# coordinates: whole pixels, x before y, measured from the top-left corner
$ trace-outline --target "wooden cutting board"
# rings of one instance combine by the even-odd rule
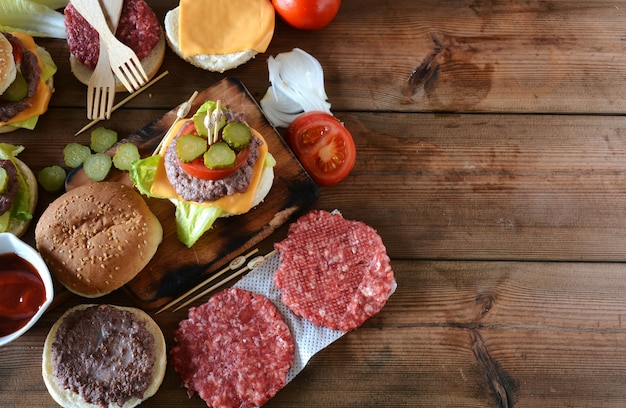
[[[247,122],[264,136],[270,151],[277,161],[274,183],[270,192],[262,203],[246,214],[218,219],[213,226],[192,248],[188,248],[179,241],[176,234],[175,213],[174,205],[167,200],[146,198],[148,204],[163,226],[163,239],[156,254],[144,269],[124,288],[140,307],[148,309],[156,308],[181,295],[207,278],[237,256],[250,249],[282,225],[300,214],[316,200],[319,194],[317,186],[310,178],[276,130],[270,125],[256,102],[241,82],[233,78],[227,78],[200,92],[196,98],[188,116],[192,115],[204,101],[220,99],[231,110],[244,112]],[[159,119],[140,129],[118,143],[131,142],[137,145],[142,157],[150,156],[175,120],[178,106]],[[69,175],[66,184],[68,189],[90,182],[80,167]],[[113,170],[107,179],[133,185],[126,172]],[[111,156],[115,153],[117,145],[107,151]]]

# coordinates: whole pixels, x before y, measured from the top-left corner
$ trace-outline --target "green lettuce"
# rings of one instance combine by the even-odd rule
[[[8,228],[10,218],[14,218],[20,221],[27,221],[32,219],[32,215],[30,212],[30,190],[28,185],[22,174],[18,171],[17,176],[19,185],[18,190],[10,210],[0,216],[0,232],[5,232]],[[15,163],[15,157],[24,150],[24,146],[17,146],[6,143],[0,143],[0,159],[11,161],[18,168],[19,168]]]
[[[215,221],[222,215],[223,211],[219,207],[211,206],[207,207],[198,205],[191,202],[174,200],[176,203],[176,212],[175,212],[177,228],[177,235],[180,241],[188,247],[192,247],[203,234],[210,229]]]
[[[211,228],[216,219],[220,217],[223,212],[220,208],[211,206],[210,207],[198,205],[193,203],[172,199],[176,207],[175,218],[176,216],[177,232],[179,240],[188,247],[193,246],[202,235]],[[154,155],[134,162],[131,167],[130,172],[130,178],[140,192],[148,197],[159,198],[167,198],[153,195],[151,192],[151,187],[154,181],[158,164],[161,157],[160,155]]]
[[[0,0],[0,31],[10,32],[15,31],[21,31],[35,37],[47,37],[65,39],[66,35],[64,19],[63,13],[54,10],[63,7],[67,4],[67,1],[55,0]]]

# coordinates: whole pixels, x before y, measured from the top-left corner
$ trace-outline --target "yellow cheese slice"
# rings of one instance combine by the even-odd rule
[[[254,167],[252,179],[246,192],[223,197],[217,200],[211,202],[197,203],[200,205],[209,207],[213,206],[217,207],[230,214],[243,214],[249,211],[252,207],[255,192],[259,184],[265,160],[268,150],[267,144],[261,134],[252,129],[255,135],[263,141],[263,145],[259,147],[260,153],[259,157]],[[174,125],[169,133],[166,137],[160,152],[161,157],[158,164],[154,181],[151,187],[151,193],[157,196],[169,198],[174,198],[184,202],[184,199],[177,194],[174,188],[168,180],[164,164],[164,153],[171,140],[175,137],[182,126],[188,120],[180,120]]]
[[[6,122],[0,121],[0,126],[23,121],[31,117],[45,113],[47,109],[52,93],[50,89],[40,77],[35,94],[30,98],[28,100],[31,105]],[[43,69],[43,65],[37,53],[37,47],[32,37],[26,34],[19,32],[12,32],[11,34],[20,40],[25,47],[36,55],[40,69]]]
[[[225,54],[249,50],[255,50],[259,52],[265,52],[273,36],[275,21],[275,9],[269,0],[180,0],[179,31],[179,46],[185,58],[191,56],[203,54]]]

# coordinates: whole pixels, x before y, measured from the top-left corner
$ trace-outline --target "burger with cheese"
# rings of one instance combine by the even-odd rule
[[[130,177],[140,192],[150,197],[169,199],[176,205],[176,220],[178,237],[187,247],[191,247],[213,224],[220,217],[243,214],[259,204],[269,192],[273,183],[275,162],[262,135],[246,123],[243,114],[231,110],[221,105],[220,101],[206,101],[190,119],[177,121],[165,137],[157,154],[133,163],[130,173]]]
[[[179,6],[167,13],[165,19],[165,30],[168,43],[173,51],[182,58],[196,67],[215,72],[223,72],[245,63],[260,53],[266,52],[273,36],[275,21],[275,11],[270,1],[266,0],[181,0]]]
[[[38,190],[37,181],[33,173],[25,163],[16,157],[24,148],[21,146],[17,146],[5,143],[0,143],[0,232],[10,232],[17,236],[21,236],[26,232],[34,213],[38,198]]]
[[[0,32],[0,133],[12,131],[19,128],[34,129],[40,115],[46,112],[53,90],[53,76],[57,69],[49,53],[43,48],[36,45],[32,37],[22,32],[14,32],[10,33]]]

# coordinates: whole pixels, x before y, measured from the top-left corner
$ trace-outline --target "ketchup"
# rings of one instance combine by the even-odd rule
[[[6,336],[18,330],[27,324],[45,302],[46,298],[45,287],[43,281],[32,264],[14,253],[0,254],[0,336]]]

